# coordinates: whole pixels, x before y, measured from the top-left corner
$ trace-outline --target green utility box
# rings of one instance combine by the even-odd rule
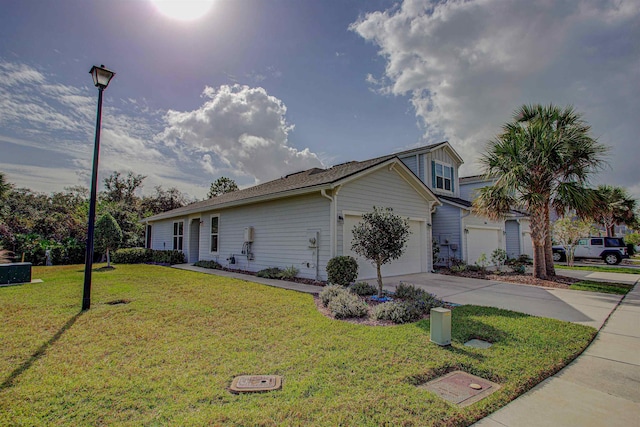
[[[447,346],[451,344],[451,310],[439,307],[430,309],[430,341],[442,346]]]
[[[21,262],[23,263],[18,263],[0,264],[0,285],[12,284],[29,283],[31,282],[31,274],[32,264],[28,262]]]

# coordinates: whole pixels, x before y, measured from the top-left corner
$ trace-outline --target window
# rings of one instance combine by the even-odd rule
[[[180,221],[181,222],[173,222],[173,250],[182,250],[183,248],[184,225],[184,222]]]
[[[147,225],[146,232],[146,248],[149,248],[149,250],[152,246],[152,227],[151,225]]]
[[[602,238],[594,238],[592,239],[591,240],[591,245],[594,246],[602,246],[604,243]]]
[[[211,253],[217,253],[219,249],[219,216],[212,216],[211,219]]]
[[[584,238],[580,239],[579,238],[578,245],[587,246],[588,244],[588,239]]]
[[[433,164],[434,169],[433,174],[434,182],[433,184],[435,188],[453,192],[453,167],[434,161]]]

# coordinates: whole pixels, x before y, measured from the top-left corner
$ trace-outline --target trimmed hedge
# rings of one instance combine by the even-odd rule
[[[348,292],[337,294],[333,299],[332,298],[327,306],[336,319],[351,318],[360,318],[365,316],[368,312],[368,305],[357,296]]]
[[[115,251],[111,256],[112,262],[116,264],[131,264],[150,263],[167,264],[171,265],[176,264],[185,263],[186,259],[183,252],[176,250],[156,250],[141,248],[126,248]]]
[[[357,277],[358,267],[357,261],[351,256],[338,256],[329,260],[326,269],[329,283],[338,285],[347,286],[351,283],[354,282]]]

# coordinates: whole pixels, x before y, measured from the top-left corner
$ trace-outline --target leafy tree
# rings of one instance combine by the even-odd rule
[[[105,190],[102,195],[103,199],[110,202],[121,202],[131,204],[138,202],[138,198],[135,193],[138,189],[142,188],[142,184],[146,176],[135,174],[131,171],[128,172],[126,177],[122,177],[120,172],[115,171],[104,180]]]
[[[381,271],[381,266],[401,257],[404,252],[410,233],[408,220],[394,214],[391,208],[382,209],[374,207],[373,211],[363,215],[361,222],[353,228],[352,250],[369,260],[377,268],[378,296],[382,298],[383,286]]]
[[[142,210],[145,216],[153,215],[164,212],[184,206],[189,202],[185,194],[181,193],[177,188],[172,187],[165,191],[161,186],[155,186],[155,194],[152,196],[147,196],[142,199]]]
[[[13,254],[12,252],[4,249],[0,246],[0,264],[12,262]]]
[[[590,223],[584,220],[568,218],[567,216],[556,221],[553,226],[553,238],[558,244],[562,245],[565,250],[566,259],[569,266],[573,266],[574,262],[574,258],[575,248],[580,238],[591,235],[592,227]]]
[[[4,173],[0,172],[0,201],[5,199],[7,195],[12,188],[13,187],[10,183],[6,181],[6,178]]]
[[[211,184],[210,189],[208,193],[208,198],[212,198],[217,197],[223,194],[229,193],[238,190],[238,187],[234,180],[226,177],[221,177]]]
[[[590,216],[598,223],[604,226],[608,237],[614,236],[615,232],[615,225],[620,225],[625,224],[633,227],[637,220],[635,210],[638,202],[628,194],[625,188],[606,185],[599,185],[595,191],[597,199],[597,202]]]
[[[485,153],[480,160],[487,175],[497,177],[494,185],[480,189],[474,203],[475,210],[493,219],[503,218],[513,208],[526,209],[531,216],[531,233],[534,250],[534,277],[543,279],[555,274],[552,258],[550,216],[550,206],[560,213],[569,208],[586,210],[594,204],[593,192],[586,190],[587,180],[591,174],[602,167],[606,147],[590,136],[590,127],[572,107],[560,108],[551,104],[547,106],[537,105],[523,106],[514,113],[512,121],[504,125],[502,132],[497,138],[489,142]]]
[[[633,233],[626,235],[624,238],[625,242],[630,243],[636,246],[640,245],[640,233]]]
[[[107,212],[100,217],[95,226],[95,248],[101,252],[106,252],[107,262],[107,267],[111,267],[110,260],[110,250],[117,250],[121,245],[123,238],[123,234],[116,220]]]

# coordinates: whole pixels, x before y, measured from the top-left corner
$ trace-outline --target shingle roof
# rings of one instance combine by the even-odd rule
[[[464,206],[468,208],[472,207],[472,202],[469,201],[464,199],[453,197],[441,195],[438,195],[438,198],[442,200],[457,204],[458,205]]]
[[[286,193],[292,191],[332,184],[343,179],[394,158],[408,154],[415,151],[431,150],[447,143],[446,141],[400,152],[362,161],[352,161],[336,165],[327,169],[314,168],[307,170],[287,175],[287,176],[248,188],[224,194],[214,198],[190,204],[186,206],[145,218],[144,221],[152,221],[214,209],[226,205],[240,203],[246,200],[248,204],[250,200],[269,196],[276,196],[281,193]]]

